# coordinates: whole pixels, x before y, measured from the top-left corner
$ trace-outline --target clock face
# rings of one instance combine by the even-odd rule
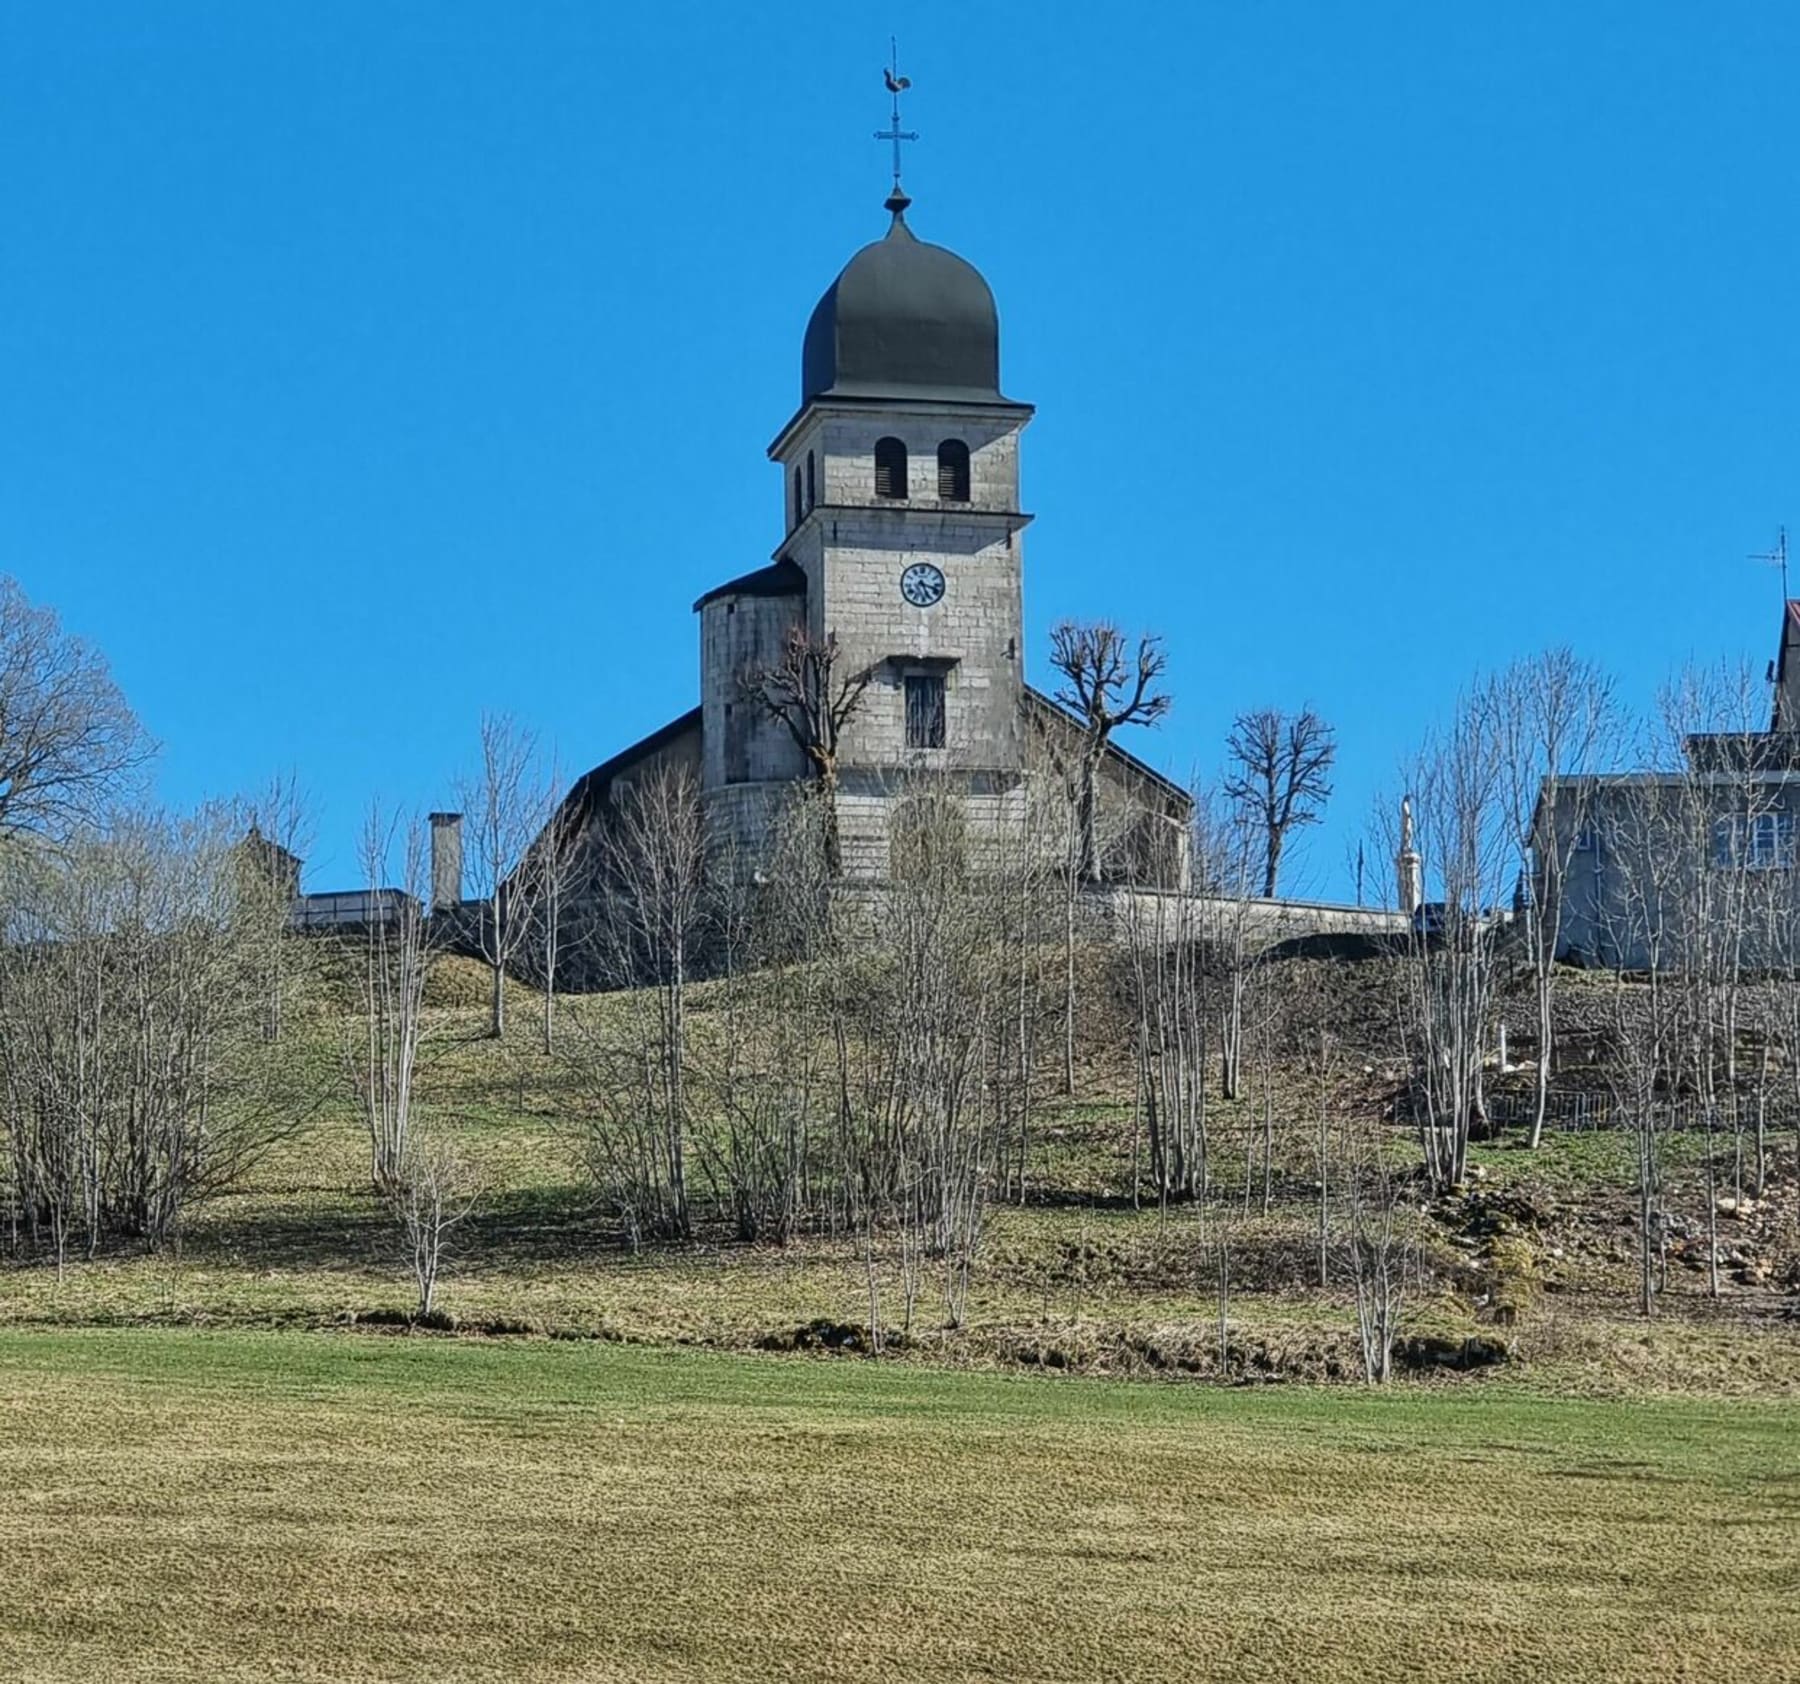
[[[935,605],[943,596],[946,586],[944,574],[937,566],[927,563],[915,563],[905,569],[900,578],[900,591],[905,600],[916,607],[925,608]]]

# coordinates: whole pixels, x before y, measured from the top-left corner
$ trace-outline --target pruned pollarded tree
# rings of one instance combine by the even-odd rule
[[[483,713],[480,724],[480,766],[475,775],[462,781],[460,794],[465,808],[476,894],[483,903],[477,930],[481,954],[490,971],[490,1034],[496,1039],[505,1037],[506,974],[531,932],[526,886],[514,878],[548,818],[536,737],[507,715]]]
[[[1055,693],[1055,701],[1075,718],[1082,731],[1074,772],[1076,874],[1084,881],[1097,881],[1102,870],[1096,820],[1100,768],[1115,732],[1128,726],[1153,726],[1169,712],[1173,699],[1160,686],[1167,669],[1167,655],[1160,636],[1142,634],[1133,650],[1129,640],[1113,623],[1063,620],[1051,632],[1051,664],[1062,680]]]
[[[1554,1048],[1555,959],[1563,935],[1567,877],[1591,819],[1592,776],[1617,738],[1618,725],[1611,681],[1596,667],[1562,646],[1518,662],[1490,681],[1489,690],[1504,784],[1503,798],[1516,852],[1529,866],[1526,878],[1531,893],[1523,933],[1532,972],[1538,1032],[1530,1147],[1541,1144]]]
[[[1168,661],[1160,637],[1141,635],[1134,651],[1125,635],[1112,623],[1063,620],[1051,630],[1051,664],[1063,680],[1053,697],[1079,727],[1072,750],[1046,733],[1040,744],[1064,791],[1067,819],[1061,876],[1063,891],[1063,1093],[1075,1092],[1076,949],[1076,908],[1081,885],[1099,880],[1108,839],[1102,835],[1099,796],[1100,771],[1113,736],[1121,727],[1153,725],[1168,713],[1173,700],[1160,686]]]
[[[818,815],[823,826],[826,863],[833,878],[841,874],[842,865],[837,803],[840,740],[843,730],[855,714],[875,674],[872,666],[850,674],[840,670],[841,653],[834,633],[815,639],[803,625],[791,628],[778,661],[767,667],[741,674],[741,692],[790,733],[821,789]]]
[[[152,747],[116,684],[103,657],[83,640],[65,633],[54,610],[32,605],[15,579],[0,574],[0,833],[67,836],[85,822],[98,818],[125,789],[150,756]]]
[[[1295,830],[1318,822],[1332,791],[1331,774],[1338,751],[1334,729],[1308,706],[1290,716],[1270,707],[1241,714],[1234,722],[1227,742],[1228,772],[1222,789],[1260,840],[1262,856],[1262,894],[1266,899],[1276,896],[1283,856]]]

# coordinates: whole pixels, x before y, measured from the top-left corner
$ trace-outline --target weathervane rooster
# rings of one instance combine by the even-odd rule
[[[898,73],[897,42],[890,39],[891,64],[883,69],[884,83],[892,98],[891,127],[875,133],[877,139],[891,142],[893,149],[893,190],[886,206],[898,215],[910,202],[901,186],[901,147],[903,142],[917,140],[918,134],[901,130],[900,95],[911,87],[911,79]]]

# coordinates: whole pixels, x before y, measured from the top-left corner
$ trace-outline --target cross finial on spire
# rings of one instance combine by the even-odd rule
[[[891,122],[888,130],[876,131],[875,138],[892,142],[893,152],[893,186],[885,206],[898,218],[911,202],[901,185],[902,163],[902,142],[916,141],[919,137],[916,132],[903,131],[901,127],[900,94],[911,87],[910,78],[899,74],[896,41],[890,37],[890,65],[884,69],[885,84],[892,97]]]

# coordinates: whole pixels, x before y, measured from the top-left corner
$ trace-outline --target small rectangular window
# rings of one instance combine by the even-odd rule
[[[942,749],[945,744],[946,683],[942,676],[912,674],[904,679],[906,746],[910,749]]]

